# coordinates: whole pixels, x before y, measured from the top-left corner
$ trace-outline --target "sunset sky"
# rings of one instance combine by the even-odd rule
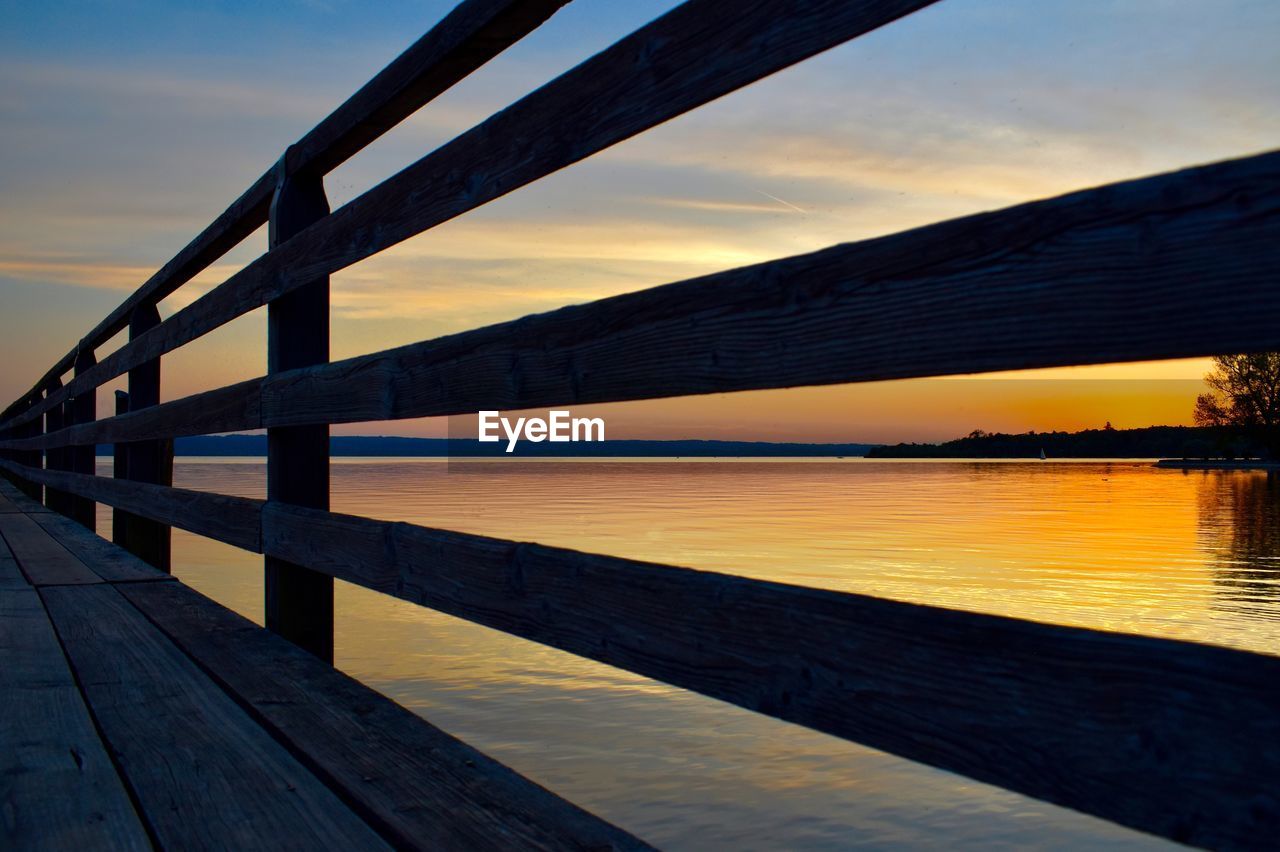
[[[1059,0],[1031,3],[948,0],[730,96],[364,261],[333,277],[333,355],[347,357],[540,311],[1108,182],[1275,148],[1280,133],[1280,4],[1270,0]],[[441,17],[451,2],[209,2],[21,3],[4,0],[0,44],[0,404],[16,396],[214,217],[292,143]],[[1016,431],[1186,422],[1206,361],[1049,371],[991,380],[952,379],[755,393],[607,406],[612,437],[706,437],[793,440],[937,440],[979,429]],[[675,2],[575,0],[538,31],[329,176],[326,186],[335,208],[670,7]],[[265,373],[265,312],[259,311],[165,358],[165,398],[174,398]],[[202,294],[265,250],[265,229],[160,306],[166,315]],[[337,426],[341,433],[442,434],[440,422]]]

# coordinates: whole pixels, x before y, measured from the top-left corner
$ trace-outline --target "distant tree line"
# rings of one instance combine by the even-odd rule
[[[1015,434],[988,433],[978,428],[963,438],[939,444],[901,444],[872,448],[867,457],[899,458],[1038,458],[1041,453],[1054,458],[1252,458],[1280,459],[1280,353],[1268,352],[1214,357],[1212,370],[1203,378],[1210,391],[1198,397],[1192,414],[1197,427],[1161,426],[1116,431],[1109,422],[1101,429],[1079,431]]]
[[[992,433],[977,430],[962,438],[939,444],[904,443],[873,448],[866,454],[871,458],[1038,458],[1042,450],[1049,458],[1173,458],[1248,457],[1257,455],[1257,447],[1229,427],[1152,426],[1144,428],[1122,430],[1107,428],[1071,432],[1061,431],[1014,434]]]

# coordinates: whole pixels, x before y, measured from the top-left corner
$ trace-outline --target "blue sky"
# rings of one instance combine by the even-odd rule
[[[1280,134],[1280,4],[1269,0],[1086,0],[1026,3],[946,1],[732,95],[334,276],[334,355],[344,357],[589,299],[1111,181],[1273,148]],[[216,215],[284,149],[448,11],[448,2],[317,3],[4,2],[0,44],[0,357],[0,396],[10,399]],[[669,2],[574,0],[539,31],[329,176],[330,199],[338,205],[674,5]],[[263,373],[265,336],[260,311],[166,359],[169,398]],[[265,249],[260,233],[162,306],[165,312],[184,305]],[[1131,368],[1113,374],[1195,377],[1203,364]],[[857,388],[823,390],[833,412],[859,408]]]

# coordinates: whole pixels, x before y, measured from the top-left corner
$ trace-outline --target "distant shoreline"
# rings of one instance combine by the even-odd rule
[[[330,439],[330,456],[371,458],[402,457],[499,458],[513,460],[532,458],[604,458],[617,457],[648,458],[689,457],[693,458],[734,457],[750,458],[769,457],[820,458],[862,457],[875,445],[862,443],[757,442],[709,440],[617,440],[598,442],[544,443],[520,442],[513,454],[504,452],[505,444],[481,443],[473,439],[418,438],[390,436],[335,436]],[[189,436],[175,439],[175,457],[254,457],[267,455],[266,435]],[[98,445],[97,456],[112,456],[112,445]]]
[[[1263,455],[1258,448],[1249,446],[1230,430],[1214,427],[1168,426],[1153,426],[1137,429],[1094,429],[1075,432],[1031,432],[1019,434],[988,433],[978,430],[963,438],[937,444],[899,444],[874,447],[867,454],[869,458],[1004,458],[1039,459],[1042,453],[1049,459],[1088,458],[1204,459],[1247,458]]]
[[[1280,462],[1269,461],[1261,459],[1232,459],[1179,458],[1175,459],[1159,459],[1154,466],[1161,468],[1189,470],[1280,470]]]
[[[1221,430],[1197,427],[1159,426],[1128,430],[1111,429],[1007,435],[976,432],[967,437],[947,442],[902,444],[778,442],[710,440],[613,440],[598,442],[519,442],[514,453],[505,453],[505,443],[481,443],[473,439],[422,438],[398,436],[332,436],[330,454],[336,458],[486,458],[511,460],[549,458],[576,459],[605,458],[866,458],[870,460],[943,459],[972,460],[1038,460],[1043,452],[1047,460],[1167,460],[1166,467],[1201,467],[1231,458],[1248,459],[1259,456]],[[265,457],[268,451],[266,434],[236,435],[180,437],[174,441],[176,457]],[[111,456],[114,448],[110,444],[97,446],[97,456]]]

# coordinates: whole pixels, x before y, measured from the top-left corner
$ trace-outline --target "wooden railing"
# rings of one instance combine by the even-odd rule
[[[790,721],[1180,841],[1225,849],[1261,846],[1280,831],[1280,658],[1194,644],[1051,625],[818,590],[328,512],[328,424],[793,386],[1278,349],[1280,340],[1280,151],[1131,181],[695,279],[328,364],[328,275],[755,80],[931,4],[930,0],[689,0],[330,214],[322,175],[548,18],[566,0],[468,0],[296,144],[217,219],[0,415],[0,467],[48,505],[92,527],[94,501],[117,508],[116,539],[154,565],[167,568],[171,525],[267,556],[268,626],[325,658],[332,654],[332,577],[341,579]],[[263,377],[160,404],[160,357],[263,305],[269,307],[269,372]],[[173,437],[260,428],[269,430],[268,501],[171,488]],[[271,249],[215,289],[161,322],[155,306],[269,219]],[[128,372],[130,394],[115,416],[96,419],[95,388]],[[93,446],[116,443],[120,477],[94,476]],[[130,340],[98,361],[95,351],[126,327]]]

